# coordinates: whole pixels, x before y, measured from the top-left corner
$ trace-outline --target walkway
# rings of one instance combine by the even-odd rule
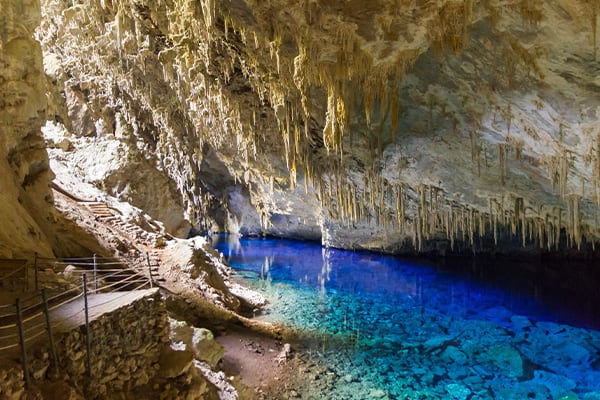
[[[24,360],[23,353],[32,351],[37,344],[46,341],[53,346],[49,336],[49,331],[54,335],[58,332],[68,332],[85,324],[86,310],[89,322],[144,297],[154,295],[158,289],[153,287],[151,272],[152,266],[149,261],[128,260],[93,256],[89,258],[51,259],[36,257],[33,263],[36,287],[38,287],[38,271],[54,270],[60,278],[54,282],[39,281],[40,286],[48,289],[32,291],[16,291],[12,293],[6,292],[0,297],[7,302],[0,303],[0,357]],[[87,295],[87,311],[86,308],[84,290]],[[75,283],[81,281],[81,286]]]
[[[92,321],[107,313],[112,312],[122,307],[132,303],[142,298],[155,294],[158,290],[158,288],[121,292],[101,293],[88,295],[89,322]],[[70,302],[65,304],[50,312],[50,316],[53,327],[56,326],[56,332],[66,332],[85,324],[84,299],[80,297]]]

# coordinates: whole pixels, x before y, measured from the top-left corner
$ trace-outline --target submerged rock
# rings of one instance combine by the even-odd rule
[[[471,394],[471,390],[467,387],[461,384],[455,383],[445,385],[445,389],[450,399],[457,400],[466,400]]]
[[[376,390],[372,390],[369,392],[369,396],[372,398],[382,398],[386,396],[386,392],[380,389],[374,389]]]
[[[513,378],[520,378],[523,374],[523,361],[519,352],[512,346],[505,344],[500,344],[498,345],[493,345],[478,357],[479,362],[485,365],[491,366],[495,370],[501,374]]]
[[[447,362],[454,363],[462,365],[466,364],[469,358],[461,351],[457,348],[453,346],[448,346],[441,355],[442,359],[446,360]]]
[[[552,396],[552,398],[558,398],[569,395],[571,390],[575,388],[576,386],[575,382],[568,378],[567,377],[555,374],[545,371],[535,371],[534,375],[533,382],[544,386],[548,389]]]

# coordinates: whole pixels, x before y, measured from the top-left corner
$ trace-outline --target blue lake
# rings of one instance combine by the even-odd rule
[[[557,278],[555,269],[526,265],[476,265],[470,258],[437,264],[364,252],[355,252],[323,248],[317,243],[269,239],[238,239],[234,237],[213,237],[213,244],[225,257],[234,270],[237,279],[264,294],[270,301],[265,314],[257,317],[306,331],[306,351],[329,366],[336,381],[326,387],[315,385],[318,393],[307,392],[304,398],[343,399],[586,399],[600,399],[600,320],[596,301],[581,293],[576,284],[561,285],[565,279]]]

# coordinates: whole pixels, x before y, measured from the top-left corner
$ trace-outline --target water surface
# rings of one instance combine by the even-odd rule
[[[306,398],[341,399],[385,398],[390,399],[600,399],[600,332],[597,306],[593,300],[571,296],[568,288],[540,285],[553,270],[521,265],[516,268],[506,265],[475,266],[471,260],[463,259],[442,265],[375,254],[322,248],[319,244],[275,239],[245,239],[214,237],[214,244],[235,270],[237,278],[265,295],[271,302],[263,318],[303,330],[313,339],[307,342],[309,352],[331,367],[329,379],[320,379]]]

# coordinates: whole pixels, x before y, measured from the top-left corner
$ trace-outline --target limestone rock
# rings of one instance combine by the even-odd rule
[[[193,351],[178,351],[166,350],[161,353],[161,357],[159,363],[161,367],[160,374],[166,378],[174,378],[180,376],[188,371],[192,364],[194,357]]]
[[[43,122],[45,106],[45,87],[42,63],[42,51],[39,43],[31,37],[40,19],[40,9],[37,1],[3,0],[0,4],[3,11],[0,45],[0,61],[3,66],[0,70],[0,91],[2,95],[0,102],[0,186],[0,217],[3,227],[0,233],[0,257],[30,257],[35,250],[44,255],[51,255],[51,240],[46,236],[53,231],[47,219],[51,218],[52,208],[47,199],[52,199],[48,185],[52,177],[48,164],[48,158],[40,129]]]
[[[69,139],[65,138],[66,139],[61,140],[59,144],[58,145],[63,152],[67,152],[72,150],[73,149],[73,145],[71,141]]]
[[[173,266],[180,279],[190,280],[191,284],[197,287],[208,297],[219,304],[223,304],[232,309],[237,310],[240,308],[240,301],[230,290],[228,285],[229,267],[225,265],[220,256],[210,246],[205,238],[200,237],[196,237],[188,240],[180,240],[171,244],[171,248],[168,253],[166,261]]]
[[[182,350],[187,350],[193,352],[195,359],[203,361],[207,363],[214,368],[224,355],[224,350],[221,344],[214,340],[214,336],[209,329],[192,327],[181,321],[171,320],[170,321],[171,330],[170,337],[173,344]],[[179,341],[185,346],[178,346]]]
[[[192,342],[194,351],[197,359],[206,362],[214,368],[222,358],[224,354],[224,349],[219,343],[215,341],[212,332],[204,328],[194,328],[193,331]]]

